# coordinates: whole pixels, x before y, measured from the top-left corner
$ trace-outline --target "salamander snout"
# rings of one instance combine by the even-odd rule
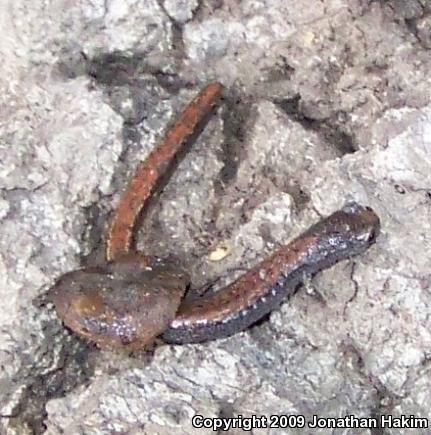
[[[367,206],[363,207],[358,205],[357,218],[353,222],[352,229],[359,239],[363,239],[365,241],[370,245],[374,243],[380,231],[380,220],[378,216],[373,209]]]

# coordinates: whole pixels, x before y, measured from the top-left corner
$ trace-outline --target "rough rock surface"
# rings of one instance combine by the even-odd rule
[[[196,414],[213,417],[289,414],[320,417],[406,415],[431,418],[429,402],[431,330],[431,6],[427,0],[324,0],[317,2],[285,0],[113,0],[32,2],[5,0],[0,3],[1,58],[0,75],[0,432],[6,434],[168,434],[215,433],[210,429],[192,429],[191,418]],[[268,318],[247,331],[226,339],[199,345],[155,347],[151,352],[129,355],[98,350],[64,329],[43,295],[60,273],[76,268],[90,252],[100,252],[109,214],[134,167],[150,150],[179,109],[208,81],[216,79],[226,86],[225,101],[179,167],[138,233],[138,247],[154,254],[173,257],[190,270],[196,287],[208,282],[221,286],[315,221],[352,199],[373,207],[382,219],[382,231],[376,245],[361,257],[341,263],[315,277]],[[408,434],[410,429],[267,429],[254,433]],[[415,429],[414,434],[428,434],[430,429]],[[229,434],[242,434],[242,429],[230,429]]]

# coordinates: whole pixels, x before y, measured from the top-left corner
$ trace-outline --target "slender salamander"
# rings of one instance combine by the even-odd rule
[[[184,296],[190,283],[189,275],[177,266],[156,257],[146,256],[132,251],[132,237],[137,217],[178,155],[204,124],[220,97],[222,86],[216,82],[208,84],[186,108],[156,147],[140,165],[122,195],[113,216],[106,243],[106,265],[80,269],[64,274],[49,291],[60,317],[67,326],[82,336],[102,346],[138,349],[146,346],[159,336],[168,343],[195,343],[229,336],[246,328],[277,307],[307,277],[340,261],[362,253],[374,243],[380,227],[379,218],[370,208],[351,202],[314,225],[290,243],[281,247],[228,286],[217,292],[194,297]]]

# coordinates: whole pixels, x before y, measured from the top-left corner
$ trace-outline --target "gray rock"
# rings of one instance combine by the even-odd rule
[[[296,415],[325,417],[403,415],[431,418],[428,400],[431,378],[429,371],[431,227],[431,119],[429,35],[429,10],[425,2],[366,2],[358,0],[326,0],[322,2],[267,0],[211,2],[138,0],[73,3],[58,0],[42,6],[20,0],[1,4],[0,149],[0,432],[7,434],[187,434],[197,432],[192,426],[192,416],[217,417]],[[169,255],[190,270],[195,287],[210,283],[218,289],[310,225],[352,199],[374,208],[382,220],[382,231],[375,246],[360,257],[339,264],[317,275],[263,322],[228,339],[197,345],[170,346],[159,343],[151,351],[128,355],[97,349],[64,329],[44,294],[58,276],[77,267],[89,252],[103,253],[103,235],[120,193],[137,163],[145,157],[179,110],[207,81],[215,79],[226,85],[225,100],[180,165],[137,233],[138,249],[164,257]],[[311,428],[265,429],[257,433],[310,433]],[[373,434],[375,429],[330,429],[333,434]],[[404,429],[388,428],[383,433],[414,433]],[[241,428],[230,428],[227,433],[242,434]],[[428,429],[414,429],[416,434],[429,433]],[[312,433],[330,433],[321,427]],[[214,433],[209,427],[198,433]]]
[[[163,4],[165,9],[171,18],[180,23],[184,23],[190,20],[193,16],[193,12],[195,11],[199,4],[197,0],[165,0]]]

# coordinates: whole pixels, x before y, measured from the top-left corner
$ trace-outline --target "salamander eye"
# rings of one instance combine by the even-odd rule
[[[377,233],[375,229],[372,229],[369,234],[368,239],[368,240],[370,243],[374,243],[376,239],[377,235]]]

